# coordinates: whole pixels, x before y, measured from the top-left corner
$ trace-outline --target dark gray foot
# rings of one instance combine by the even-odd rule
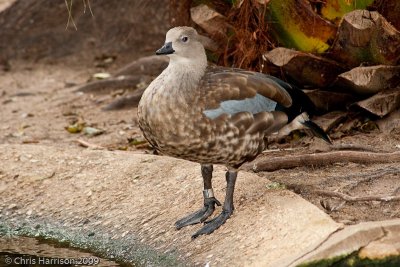
[[[226,222],[232,214],[234,212],[230,211],[227,211],[223,210],[221,214],[218,215],[218,216],[211,220],[206,222],[204,226],[198,231],[193,235],[192,234],[192,239],[194,239],[201,235],[207,234],[211,234],[213,232]]]
[[[194,239],[201,235],[207,234],[211,234],[213,232],[226,222],[228,218],[232,215],[234,209],[233,200],[233,196],[235,184],[237,176],[237,171],[228,171],[226,174],[227,187],[225,200],[222,213],[213,219],[209,221],[198,231],[193,235],[192,234],[192,239]]]
[[[176,229],[178,230],[186,226],[201,223],[205,221],[209,216],[211,216],[215,209],[215,205],[221,206],[221,203],[214,197],[210,197],[212,198],[206,198],[204,201],[204,207],[200,210],[189,215],[177,221],[175,224]]]

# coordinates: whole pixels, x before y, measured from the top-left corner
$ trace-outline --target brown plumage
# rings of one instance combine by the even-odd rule
[[[167,68],[147,87],[138,106],[139,125],[145,137],[152,146],[164,154],[200,163],[204,182],[204,207],[199,211],[184,218],[175,224],[178,229],[184,226],[202,222],[209,217],[219,203],[214,197],[211,184],[212,164],[222,164],[228,167],[227,176],[227,193],[222,213],[196,233],[193,237],[212,232],[225,222],[233,212],[233,192],[238,169],[244,162],[252,160],[266,148],[266,137],[281,130],[285,132],[304,127],[310,127],[324,138],[327,139],[322,130],[310,121],[304,111],[312,111],[312,103],[301,91],[274,77],[259,73],[239,69],[207,66],[206,54],[196,31],[189,27],[176,27],[167,32],[165,44],[156,54],[166,54],[171,58]]]

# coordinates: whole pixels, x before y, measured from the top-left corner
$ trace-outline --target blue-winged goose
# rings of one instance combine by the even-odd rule
[[[204,205],[202,209],[176,222],[177,229],[193,224],[204,222],[214,211],[216,205],[222,205],[214,196],[211,182],[212,178],[213,164],[222,164],[228,168],[226,175],[227,188],[222,213],[207,223],[193,235],[193,238],[203,234],[210,234],[224,223],[231,215],[234,209],[233,196],[238,169],[244,162],[251,161],[266,148],[267,137],[275,133],[286,134],[295,129],[309,128],[320,137],[330,140],[319,127],[309,120],[306,112],[312,112],[313,105],[306,95],[300,90],[274,77],[260,73],[233,68],[207,66],[206,54],[196,30],[190,27],[177,27],[167,31],[165,45],[157,51],[157,55],[168,55],[170,59],[169,65],[146,89],[139,104],[138,111],[139,125],[145,137],[154,148],[163,154],[200,163],[204,186]]]

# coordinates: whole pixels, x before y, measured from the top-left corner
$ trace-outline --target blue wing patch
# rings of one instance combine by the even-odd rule
[[[220,107],[215,109],[205,110],[203,112],[204,115],[211,119],[213,119],[223,114],[230,114],[232,115],[241,112],[249,112],[254,114],[265,111],[274,111],[278,103],[260,94],[256,94],[256,96],[252,98],[248,98],[241,100],[229,100],[221,102]]]

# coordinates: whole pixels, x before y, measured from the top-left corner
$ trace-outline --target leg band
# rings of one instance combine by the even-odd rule
[[[213,198],[214,196],[214,194],[213,189],[205,189],[204,191],[203,189],[203,194],[204,198]]]

